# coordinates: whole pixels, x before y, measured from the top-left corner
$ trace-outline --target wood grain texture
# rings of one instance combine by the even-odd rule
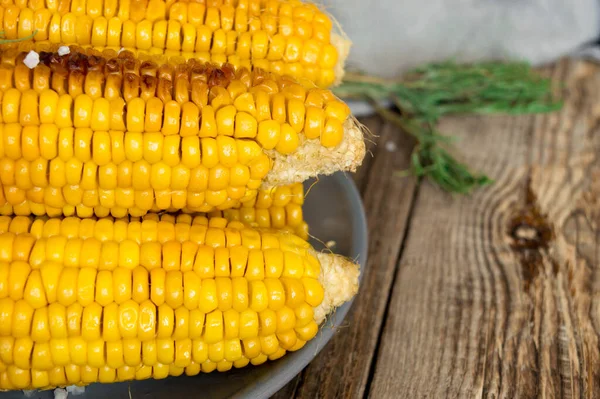
[[[333,338],[302,374],[280,391],[274,398],[281,399],[294,396],[300,398],[339,398],[362,397],[369,378],[369,370],[382,323],[391,288],[397,258],[403,238],[416,184],[416,179],[394,176],[394,172],[408,168],[408,159],[413,143],[394,127],[387,125],[381,128],[381,122],[377,117],[363,121],[375,136],[376,146],[370,145],[372,156],[368,154],[364,164],[355,176],[357,185],[362,188],[370,235],[368,264],[359,293],[346,319],[339,325]]]
[[[600,149],[600,69],[581,61],[564,61],[547,71],[558,87],[564,82],[563,96],[565,105],[562,111],[549,115],[510,117],[471,117],[446,119],[439,129],[462,136],[459,150],[468,164],[485,171],[496,180],[495,184],[467,197],[450,197],[428,183],[420,186],[392,293],[388,315],[375,359],[373,380],[368,395],[374,398],[600,398],[600,266],[598,262],[600,229],[600,164],[597,159]],[[330,352],[331,363],[344,352]],[[360,324],[360,316],[354,314],[351,322]],[[374,328],[374,324],[361,324],[362,328]],[[360,387],[354,387],[353,395],[360,394]],[[359,350],[348,341],[348,348]]]

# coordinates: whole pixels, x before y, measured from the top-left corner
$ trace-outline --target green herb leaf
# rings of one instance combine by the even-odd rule
[[[363,75],[347,74],[342,84],[333,90],[339,97],[350,99],[367,99],[377,113],[416,139],[417,143],[411,157],[411,171],[415,176],[428,178],[445,190],[452,193],[467,194],[476,188],[493,182],[486,176],[472,173],[467,166],[456,160],[442,145],[454,141],[453,137],[440,134],[434,127],[442,116],[461,114],[509,114],[513,115],[552,112],[561,108],[562,103],[552,98],[550,80],[540,77],[527,63],[485,63],[466,65],[447,62],[423,66],[413,71],[398,81],[385,80]],[[399,112],[381,106],[381,102],[392,100]]]

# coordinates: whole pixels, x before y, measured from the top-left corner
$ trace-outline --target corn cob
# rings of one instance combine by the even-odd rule
[[[240,221],[248,225],[265,228],[273,228],[292,232],[307,241],[308,237],[308,224],[304,221],[302,206],[304,202],[304,189],[302,183],[297,183],[290,186],[281,186],[271,190],[260,190],[257,197],[242,203],[240,207],[211,213],[210,216],[215,217],[222,217],[230,221]]]
[[[309,237],[307,223],[303,217],[304,190],[301,183],[288,186],[282,186],[272,190],[260,190],[256,198],[242,203],[240,207],[220,211],[216,211],[205,214],[197,214],[197,217],[214,218],[219,217],[230,221],[238,221],[252,227],[265,228],[271,228],[295,234],[306,241]],[[149,213],[139,218],[128,218],[136,221],[151,220],[159,221],[163,220],[171,222],[176,220],[170,215],[166,214]]]
[[[234,207],[255,197],[258,189],[300,182],[312,176],[343,170],[353,170],[361,163],[365,150],[362,132],[349,114],[348,107],[326,90],[306,87],[292,80],[261,71],[234,70],[229,66],[217,68],[190,60],[180,65],[160,65],[140,61],[125,52],[111,59],[76,52],[63,56],[52,53],[40,53],[40,64],[31,71],[23,62],[25,54],[7,50],[0,53],[0,184],[0,214],[68,216],[140,216],[149,211],[170,211],[209,212]]]
[[[324,316],[357,293],[358,267],[351,262],[333,255],[316,253],[307,242],[291,234],[273,230],[255,230],[235,221],[228,224],[224,219],[180,215],[174,223],[170,215],[158,222],[149,219],[140,222],[106,219],[31,219],[27,217],[0,217],[0,389],[43,389],[58,386],[188,375],[260,364],[299,349],[316,334]]]
[[[348,52],[349,42],[333,32],[331,19],[313,4],[308,4],[295,0],[233,0],[193,1],[131,0],[102,2],[93,0],[13,2],[9,0],[2,4],[0,14],[6,39],[23,39],[33,36],[35,42],[44,43],[89,46],[99,49],[110,48],[117,50],[123,48],[138,53],[193,58],[222,65],[227,62],[237,67],[257,67],[280,74],[307,78],[324,88],[340,81],[344,70],[343,64]]]

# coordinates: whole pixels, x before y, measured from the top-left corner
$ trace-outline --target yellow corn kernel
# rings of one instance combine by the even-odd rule
[[[245,112],[237,112],[235,119],[235,125],[234,136],[237,138],[252,138],[256,137],[258,125],[256,119],[251,115]]]
[[[261,345],[260,338],[256,337],[253,337],[242,339],[243,353],[246,358],[251,359],[257,358],[261,353]]]
[[[165,303],[173,308],[177,308],[183,304],[183,276],[181,272],[177,270],[173,270],[166,273],[165,282]]]
[[[278,145],[281,134],[281,125],[277,122],[273,120],[266,120],[259,123],[258,128],[258,133],[256,139],[261,144],[263,148],[269,150],[274,148]]]
[[[102,337],[105,341],[109,342],[113,342],[118,340],[121,338],[118,326],[119,306],[115,303],[111,303],[104,307],[103,311],[102,320]]]
[[[101,327],[102,307],[97,303],[90,303],[88,306],[84,306],[81,323],[82,328],[81,329],[82,337],[87,341],[91,341],[99,339],[101,336]]]
[[[304,99],[301,100],[297,98],[290,98],[288,102],[287,109],[287,120],[290,125],[298,134],[303,130],[305,122],[305,115],[306,111],[304,103]]]
[[[27,263],[18,261],[12,263],[9,271],[8,280],[8,284],[9,294],[10,298],[16,301],[23,298],[23,294],[26,282],[31,271],[31,267]],[[3,237],[13,237],[14,239],[14,234],[4,234]],[[12,245],[12,241],[11,243],[8,245]]]
[[[205,314],[198,309],[194,309],[189,312],[189,338],[194,339],[194,340],[201,337],[203,333],[205,317]]]
[[[45,342],[49,341],[51,337],[50,332],[48,313],[48,307],[42,307],[35,310],[33,320],[32,322],[31,337],[34,342]]]
[[[136,367],[140,365],[142,361],[141,358],[142,348],[142,344],[140,340],[135,338],[124,338],[123,341],[123,357],[125,365],[132,367]]]
[[[158,320],[157,331],[156,338],[167,338],[171,336],[174,330],[174,309],[165,304],[161,304],[163,305],[158,306]]]
[[[328,118],[325,123],[324,129],[321,134],[321,144],[325,147],[334,147],[340,144],[343,138],[344,130],[342,123],[336,118]]]
[[[48,303],[42,281],[40,270],[32,270],[27,280],[24,290],[24,298],[34,309],[38,309],[47,305]]]
[[[279,152],[283,154],[289,154],[294,152],[298,148],[299,142],[299,138],[297,133],[291,125],[287,123],[281,124],[281,129],[280,138],[275,148]]]

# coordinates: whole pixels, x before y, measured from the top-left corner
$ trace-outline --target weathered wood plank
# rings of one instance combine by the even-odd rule
[[[549,72],[557,85],[566,81],[564,109],[558,113],[540,116],[451,118],[444,121],[441,130],[461,135],[460,150],[468,164],[485,171],[496,180],[495,184],[468,197],[450,198],[428,183],[421,185],[411,221],[405,249],[400,260],[387,318],[377,356],[374,376],[369,393],[372,398],[400,397],[573,398],[600,398],[600,355],[598,342],[600,330],[600,266],[598,262],[600,227],[600,163],[595,159],[600,149],[599,121],[600,108],[600,70],[583,62],[561,62]]]
[[[413,142],[392,126],[385,126],[377,116],[360,120],[374,135],[368,143],[369,152],[362,166],[353,177],[363,196],[369,224],[369,235],[370,239],[368,267],[358,296],[345,321],[340,326],[331,341],[304,371],[273,397],[273,399],[288,399],[294,396],[310,398],[361,396],[367,381],[372,357],[383,318],[383,313],[391,287],[391,280],[403,235],[416,183],[415,179],[404,179],[392,176],[395,170],[404,170],[408,165],[408,158]],[[395,215],[391,219],[388,215]]]

